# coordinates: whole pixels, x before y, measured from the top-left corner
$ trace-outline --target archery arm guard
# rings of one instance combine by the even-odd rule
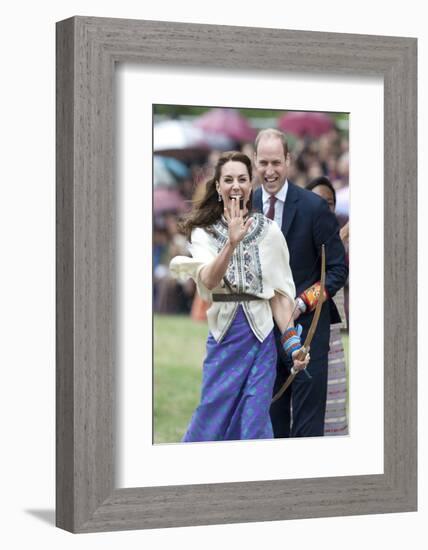
[[[319,280],[318,282],[314,284],[299,295],[299,298],[305,303],[306,307],[306,311],[310,312],[315,309],[320,298],[321,284]],[[325,288],[324,293],[324,297],[323,301],[326,301],[329,297],[327,290]]]

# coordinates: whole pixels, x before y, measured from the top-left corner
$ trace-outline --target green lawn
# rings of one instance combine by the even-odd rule
[[[208,332],[207,324],[193,321],[187,316],[154,315],[154,443],[179,442],[183,436],[192,414],[199,401],[202,369],[202,365],[205,354],[205,345]]]
[[[154,443],[166,443],[179,442],[184,434],[193,412],[199,401],[203,359],[205,355],[205,347],[208,330],[206,323],[194,322],[187,316],[154,315]],[[346,359],[348,356],[348,337],[344,334],[343,339]]]

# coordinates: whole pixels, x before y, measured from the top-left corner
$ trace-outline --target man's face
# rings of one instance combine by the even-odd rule
[[[255,153],[255,165],[262,184],[265,189],[269,194],[274,195],[281,189],[285,182],[287,175],[289,164],[289,155],[285,158],[283,145],[280,139],[276,137],[270,137],[266,136],[260,140],[258,147]]]

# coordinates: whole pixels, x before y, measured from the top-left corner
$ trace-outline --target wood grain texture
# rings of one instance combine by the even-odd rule
[[[73,498],[74,491],[73,476],[74,466],[73,457],[74,441],[73,437],[74,391],[73,377],[74,367],[73,339],[74,327],[73,304],[74,285],[73,278],[74,253],[73,236],[73,207],[74,195],[73,176],[74,144],[73,140],[74,128],[73,120],[74,110],[70,107],[73,103],[74,74],[73,35],[73,24],[63,26],[61,33],[57,32],[57,41],[56,45],[57,59],[63,69],[57,70],[56,79],[57,102],[56,119],[56,292],[56,466],[56,497],[57,525],[69,530],[73,528]]]
[[[416,261],[416,123],[416,39],[405,38],[143,21],[77,17],[57,23],[57,525],[72,532],[84,532],[291,519],[296,518],[411,511],[416,510],[417,475],[416,370]],[[113,102],[115,62],[203,67],[210,70],[237,69],[261,75],[284,72],[377,75],[384,77],[385,111],[384,144],[385,158],[384,243],[385,261],[385,310],[384,319],[385,356],[384,433],[385,464],[383,475],[123,489],[114,488],[115,434],[114,404],[115,390],[115,208]]]

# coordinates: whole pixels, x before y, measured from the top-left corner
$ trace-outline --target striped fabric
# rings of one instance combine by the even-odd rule
[[[347,396],[347,388],[346,367],[344,351],[341,334],[342,323],[331,325],[330,338],[330,349],[328,357],[328,370],[327,397],[324,430],[324,435],[348,435]],[[343,319],[346,319],[342,312],[343,308],[343,292],[341,291],[336,296],[335,300]]]

